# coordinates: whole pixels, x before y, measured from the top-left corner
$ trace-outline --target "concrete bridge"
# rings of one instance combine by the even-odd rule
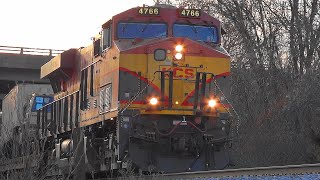
[[[42,65],[46,63],[52,58],[58,54],[59,54],[64,50],[58,50],[35,48],[18,47],[6,46],[0,46],[0,111],[2,107],[2,100],[5,96],[16,84],[21,83],[33,83],[38,84],[49,83],[49,80],[40,80],[40,69]]]

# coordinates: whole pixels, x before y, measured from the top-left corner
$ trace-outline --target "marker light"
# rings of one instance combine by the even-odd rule
[[[179,52],[175,54],[175,59],[180,60],[181,60],[183,56],[181,52],[180,54]]]
[[[177,52],[181,52],[183,50],[183,46],[181,45],[177,45],[175,48],[175,49]]]
[[[150,101],[151,106],[152,105],[156,105],[158,102],[157,98],[151,98]]]
[[[210,99],[208,103],[209,107],[215,107],[217,103],[216,100],[211,99],[211,101]]]

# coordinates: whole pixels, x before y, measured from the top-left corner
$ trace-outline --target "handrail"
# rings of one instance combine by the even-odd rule
[[[0,53],[20,54],[29,55],[34,55],[51,56],[55,56],[63,52],[64,50],[49,49],[37,48],[20,47],[8,46],[0,46]]]
[[[43,110],[43,108],[47,107],[55,103],[56,102],[66,98],[67,97],[68,97],[77,93],[81,91],[77,90],[73,92],[64,96],[57,99],[52,102],[51,102],[47,104],[46,104],[39,109],[38,110],[38,111]]]

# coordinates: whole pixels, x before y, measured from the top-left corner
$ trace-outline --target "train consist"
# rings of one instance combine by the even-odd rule
[[[53,102],[45,106],[38,111],[38,135],[40,140],[46,139],[47,143],[45,149],[57,161],[73,158],[75,161],[67,161],[66,166],[74,166],[70,162],[78,161],[86,172],[106,172],[119,169],[136,168],[145,171],[168,172],[176,172],[221,169],[228,165],[229,161],[227,154],[226,144],[229,140],[229,105],[226,99],[229,93],[230,58],[227,52],[221,47],[221,22],[199,9],[190,9],[178,8],[166,5],[157,5],[133,8],[114,16],[108,21],[102,25],[102,31],[92,39],[93,43],[87,47],[76,49],[70,49],[55,57],[41,68],[41,78],[49,78],[55,94]]]

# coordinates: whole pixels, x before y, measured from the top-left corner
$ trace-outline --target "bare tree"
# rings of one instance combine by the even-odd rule
[[[218,0],[193,1],[189,0],[179,0],[180,5],[191,8],[200,8],[223,21],[223,27],[227,33],[224,37],[224,46],[232,56],[232,102],[242,118],[239,141],[235,143],[233,152],[238,166],[259,166],[317,162],[320,142],[320,135],[318,131],[320,124],[318,124],[320,104],[319,95],[316,93],[320,87],[319,82],[319,37],[320,29],[319,0],[247,0],[243,1],[237,0],[226,1]]]

